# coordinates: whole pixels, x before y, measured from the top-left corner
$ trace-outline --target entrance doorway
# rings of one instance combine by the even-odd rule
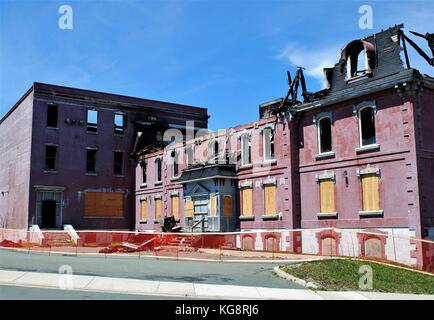
[[[47,189],[38,189],[36,197],[36,224],[40,226],[43,229],[58,229],[62,227],[62,205],[63,191],[48,189],[48,186]]]
[[[43,200],[41,203],[41,227],[45,229],[48,228],[56,228],[56,201],[54,200]]]

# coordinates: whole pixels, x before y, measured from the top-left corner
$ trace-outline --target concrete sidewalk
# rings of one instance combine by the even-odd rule
[[[186,297],[204,299],[266,299],[301,300],[359,300],[380,299],[385,300],[394,299],[422,299],[434,300],[434,295],[417,295],[368,292],[345,292],[319,291],[315,292],[307,289],[289,289],[258,287],[206,284],[182,282],[168,282],[94,276],[66,275],[51,273],[43,273],[0,270],[0,285],[46,288],[62,290],[73,290],[125,294],[150,295],[172,297]]]

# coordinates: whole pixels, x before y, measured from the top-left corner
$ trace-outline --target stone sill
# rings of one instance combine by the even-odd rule
[[[139,224],[147,224],[147,220],[141,220],[140,219]]]
[[[338,216],[338,212],[332,212],[330,213],[317,213],[317,217],[320,218],[337,218]]]
[[[275,159],[272,159],[268,160],[264,160],[262,166],[270,165],[278,163],[277,162],[277,160]]]
[[[159,224],[159,220],[154,220],[154,224]]]
[[[240,169],[238,170],[249,169],[253,167],[253,164],[244,164],[246,165],[242,165],[238,168]]]
[[[262,219],[265,220],[278,220],[279,216],[279,214],[269,214],[267,215],[262,215]]]
[[[360,153],[372,151],[376,151],[380,150],[380,145],[378,144],[373,144],[371,145],[370,145],[359,147],[355,149],[356,153]]]
[[[334,158],[335,156],[335,152],[333,151],[329,151],[331,152],[326,152],[318,154],[314,156],[315,160],[327,159],[328,158]]]
[[[254,215],[250,215],[248,216],[241,216],[240,215],[239,220],[244,221],[251,221],[255,220],[255,216]]]
[[[147,184],[140,184],[140,188],[146,188],[147,186]]]
[[[156,186],[158,186],[162,185],[163,182],[162,181],[158,181],[153,184]]]
[[[384,213],[384,210],[380,210],[378,211],[359,211],[358,213],[360,217],[382,217]]]

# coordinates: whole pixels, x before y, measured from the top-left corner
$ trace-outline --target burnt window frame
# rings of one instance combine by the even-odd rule
[[[47,106],[46,123],[46,127],[49,128],[58,128],[59,118],[59,105],[55,103],[48,103]],[[55,121],[53,121],[53,123],[50,122],[52,117],[50,117],[50,110],[54,110],[52,109],[55,108]]]
[[[124,151],[119,150],[115,150],[114,152],[113,150],[113,175],[116,176],[124,176]],[[120,164],[118,163],[120,162],[116,161],[116,155],[119,154],[121,155],[120,168],[122,169],[119,171],[116,170],[116,166]]]
[[[99,113],[100,112],[96,109],[92,108],[88,108],[86,111],[86,131],[89,133],[97,133],[98,131]],[[89,112],[96,112],[96,123],[90,123],[89,120]]]
[[[59,146],[56,144],[45,144],[44,147],[44,171],[47,172],[57,172],[57,168],[58,150]],[[48,158],[48,148],[54,148],[55,151],[54,156],[50,156],[50,160],[54,158],[53,165],[52,167],[48,166],[48,162],[47,164]]]
[[[96,173],[97,157],[97,153],[98,149],[96,148],[86,148],[86,174],[95,175]],[[94,170],[89,170],[89,162],[93,162],[90,160],[89,159],[89,152],[94,152],[94,161],[93,159],[94,165]]]
[[[127,117],[126,113],[118,111],[116,112],[114,112],[113,118],[114,134],[117,135],[121,136],[125,135],[126,128],[127,124]],[[122,126],[120,126],[116,124],[116,116],[122,116]]]

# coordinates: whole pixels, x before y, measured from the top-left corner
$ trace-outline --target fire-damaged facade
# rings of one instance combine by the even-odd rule
[[[28,91],[0,121],[0,228],[26,229],[30,225],[37,225],[43,229],[60,229],[67,223],[79,229],[116,229],[131,230],[134,226],[134,201],[135,159],[130,156],[135,148],[141,148],[137,136],[144,143],[150,143],[160,147],[164,146],[163,133],[171,128],[184,129],[186,121],[194,121],[197,128],[207,128],[208,117],[206,109],[176,104],[58,86],[40,83],[34,83]]]
[[[301,67],[297,71],[293,80],[288,73],[290,86],[286,97],[259,105],[259,120],[220,132],[201,135],[181,143],[173,143],[165,148],[139,154],[136,169],[136,230],[161,230],[162,218],[173,216],[185,231],[210,232],[301,229],[299,240],[303,253],[353,255],[343,251],[347,247],[341,243],[360,243],[359,250],[369,250],[371,254],[383,258],[394,253],[397,261],[414,264],[422,258],[421,243],[412,243],[408,237],[434,238],[434,79],[411,67],[407,52],[410,45],[420,53],[421,49],[405,35],[400,24],[365,38],[352,41],[337,54],[338,63],[324,70],[327,88],[317,92],[307,92]],[[355,230],[351,235],[337,232],[322,232],[314,229],[327,227]],[[240,248],[253,247],[262,241],[246,237],[241,239]],[[391,234],[404,236],[392,247],[381,234]],[[427,63],[433,66],[433,59],[422,52]],[[426,38],[432,46],[432,34],[427,34]],[[360,234],[356,232],[371,231],[373,235]],[[296,93],[300,86],[303,92]]]

